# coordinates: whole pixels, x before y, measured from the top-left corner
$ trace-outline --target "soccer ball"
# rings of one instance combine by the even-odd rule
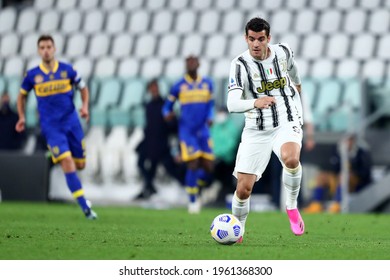
[[[211,225],[210,230],[212,238],[219,243],[225,245],[230,245],[236,243],[241,236],[243,231],[241,223],[234,215],[230,214],[221,214],[215,217]]]

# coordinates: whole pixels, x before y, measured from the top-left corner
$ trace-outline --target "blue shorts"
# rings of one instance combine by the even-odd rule
[[[200,158],[204,158],[210,160],[214,160],[214,155],[212,149],[212,140],[211,140],[209,128],[205,126],[199,129],[195,129],[181,126],[179,128],[179,135],[181,152],[182,160],[186,162]]]
[[[67,156],[72,156],[75,162],[85,162],[86,153],[85,152],[85,146],[84,133],[82,128],[80,122],[75,122],[68,124],[48,127],[42,130],[42,134],[43,134],[47,142],[48,147],[51,153],[53,163],[57,163]]]

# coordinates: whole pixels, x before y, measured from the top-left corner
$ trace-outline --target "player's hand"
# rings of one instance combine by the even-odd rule
[[[168,114],[164,116],[165,121],[169,122],[173,120],[175,117],[175,113],[173,112],[172,112],[168,113]]]
[[[267,109],[276,104],[276,100],[275,97],[270,96],[267,96],[256,99],[256,100],[254,104],[255,108],[263,109]]]
[[[19,118],[19,119],[15,126],[15,130],[19,133],[24,131],[25,129],[25,119],[23,118]]]
[[[87,107],[85,106],[83,106],[80,110],[80,116],[86,120],[86,122],[89,122],[89,111]]]
[[[303,92],[302,91],[301,84],[297,85],[295,85],[295,86],[299,93]]]

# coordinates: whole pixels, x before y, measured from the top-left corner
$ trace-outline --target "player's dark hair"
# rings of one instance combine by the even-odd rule
[[[50,41],[54,44],[52,45],[56,44],[54,42],[54,40],[52,36],[47,34],[45,34],[41,35],[38,39],[37,44],[38,46],[40,42],[43,41]]]
[[[268,22],[262,18],[258,17],[255,17],[248,21],[245,28],[245,34],[248,35],[248,31],[251,30],[255,32],[260,32],[264,30],[265,30],[267,36],[269,36],[270,32],[270,26]]]

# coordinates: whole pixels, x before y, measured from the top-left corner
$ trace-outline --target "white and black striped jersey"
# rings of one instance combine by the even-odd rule
[[[268,46],[271,52],[269,57],[264,60],[257,60],[252,57],[248,50],[233,59],[231,63],[229,82],[228,101],[229,103],[229,94],[236,94],[239,90],[241,93],[241,99],[236,101],[238,103],[242,100],[253,100],[267,95],[274,96],[276,100],[276,104],[267,109],[258,109],[253,106],[245,109],[246,123],[255,123],[258,130],[268,130],[278,126],[283,122],[296,121],[301,121],[302,113],[301,108],[297,108],[296,100],[294,100],[294,96],[299,94],[294,84],[299,84],[301,83],[296,64],[291,50],[287,44],[278,43],[280,44],[271,44]]]

